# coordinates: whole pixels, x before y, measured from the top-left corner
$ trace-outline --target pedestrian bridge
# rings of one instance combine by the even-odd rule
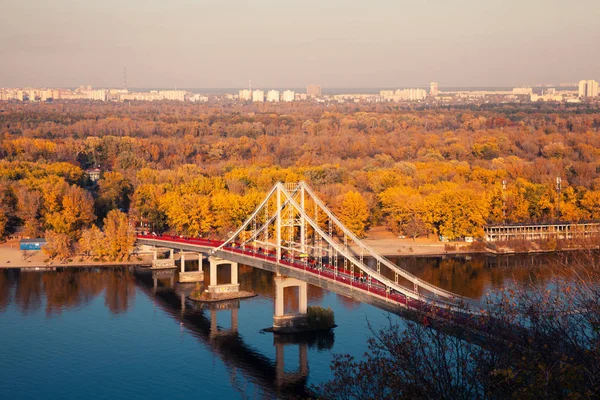
[[[164,235],[138,235],[137,240],[140,244],[206,254],[211,258],[211,282],[211,286],[216,287],[216,265],[224,263],[231,263],[237,285],[237,263],[273,272],[278,276],[283,276],[300,281],[292,284],[299,286],[303,283],[308,283],[390,311],[397,311],[402,308],[426,311],[436,309],[438,313],[446,311],[473,314],[481,313],[481,306],[477,301],[452,293],[422,280],[378,254],[347,229],[304,182],[288,184],[278,182],[240,228],[224,241]],[[281,283],[288,287],[291,281]],[[367,264],[366,258],[373,260]]]

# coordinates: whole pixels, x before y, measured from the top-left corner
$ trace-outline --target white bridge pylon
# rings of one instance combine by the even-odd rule
[[[220,246],[212,250],[212,254],[233,245],[249,248],[256,253],[269,254],[279,262],[285,261],[309,263],[317,268],[326,263],[332,266],[336,274],[349,272],[352,279],[357,275],[366,282],[370,284],[374,281],[385,287],[387,291],[394,290],[410,298],[453,308],[457,306],[466,306],[474,301],[423,281],[374,251],[342,224],[305,182],[293,183],[285,183],[277,182],[252,214],[236,232]],[[368,266],[363,259],[368,256],[375,260],[376,267]],[[358,253],[352,250],[351,243],[359,249]]]

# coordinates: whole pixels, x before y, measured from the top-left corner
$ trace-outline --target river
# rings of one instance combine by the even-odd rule
[[[185,298],[194,285],[177,285],[175,273],[164,272],[154,277],[152,271],[131,267],[93,268],[67,268],[50,271],[0,269],[0,399],[35,399],[81,398],[92,399],[141,398],[152,399],[177,398],[213,398],[232,399],[310,396],[315,385],[332,378],[329,366],[334,353],[348,353],[360,358],[367,349],[367,339],[370,335],[369,324],[378,329],[392,320],[404,324],[401,318],[378,309],[309,285],[308,304],[333,308],[338,326],[329,333],[287,337],[260,332],[272,324],[274,288],[272,273],[241,266],[239,274],[241,289],[256,292],[256,297],[204,309]],[[392,260],[425,280],[463,295],[479,298],[488,291],[528,280],[533,271],[543,283],[545,266],[556,261],[553,255],[506,257],[490,257],[478,255],[458,257],[405,257]],[[286,310],[293,310],[298,300],[293,291],[286,301]]]

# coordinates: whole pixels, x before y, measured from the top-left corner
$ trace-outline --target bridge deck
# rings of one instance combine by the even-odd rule
[[[349,273],[338,270],[337,275],[332,267],[328,268],[326,264],[321,268],[313,266],[306,262],[300,261],[281,260],[278,262],[274,256],[264,253],[257,253],[239,248],[227,247],[216,249],[224,242],[198,238],[182,238],[170,236],[158,236],[138,235],[138,242],[142,244],[174,248],[189,251],[206,252],[227,260],[299,279],[311,284],[334,292],[378,307],[391,312],[397,313],[402,309],[409,309],[421,311],[433,311],[443,314],[448,311],[448,303],[440,301],[438,305],[435,300],[425,301],[408,297],[400,293],[385,290],[385,287],[374,279],[370,281],[361,281],[358,273],[353,276]]]

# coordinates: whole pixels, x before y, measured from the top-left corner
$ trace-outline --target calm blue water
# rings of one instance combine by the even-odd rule
[[[259,296],[239,302],[237,311],[199,309],[185,297],[194,286],[173,284],[169,276],[158,277],[155,286],[151,271],[139,272],[132,268],[78,269],[42,271],[0,270],[0,399],[39,399],[204,398],[243,399],[310,396],[311,386],[332,378],[329,366],[334,353],[347,353],[360,357],[367,349],[366,341],[370,334],[368,322],[377,328],[391,321],[403,321],[378,309],[314,287],[309,287],[309,303],[334,309],[337,326],[332,333],[283,339],[260,331],[272,324],[274,287],[271,273],[242,267],[239,272],[242,289],[255,291]],[[503,282],[528,267],[488,265],[479,258],[448,261],[426,259],[413,261],[406,267],[443,286],[478,297],[485,288],[502,286]],[[237,332],[231,332],[232,316],[237,313]],[[306,351],[308,365],[302,366],[299,359],[302,351]],[[276,363],[278,351],[283,351],[283,365]],[[216,318],[217,328],[211,325],[211,314]],[[238,303],[234,302],[229,307],[237,308]],[[293,293],[288,305],[293,306]]]
[[[335,310],[338,327],[327,338],[298,338],[302,344],[320,339],[322,346],[307,344],[309,376],[296,387],[292,383],[278,387],[275,368],[276,352],[273,334],[259,332],[271,325],[274,305],[271,297],[266,294],[242,301],[238,313],[238,334],[228,335],[224,332],[231,327],[231,310],[216,311],[217,322],[223,334],[212,338],[210,334],[210,310],[195,310],[189,301],[182,312],[180,292],[169,288],[169,279],[160,279],[155,293],[151,277],[136,276],[133,270],[104,270],[74,270],[55,272],[0,271],[0,399],[50,399],[71,398],[104,399],[127,398],[270,398],[303,392],[305,386],[318,383],[330,378],[329,363],[333,352],[347,352],[360,356],[366,349],[367,319],[378,327],[387,322],[385,312],[314,288],[310,290],[310,301]],[[292,372],[299,369],[299,344],[283,345],[285,371]],[[253,279],[267,278],[271,275],[252,270],[241,273],[242,286],[247,286]],[[258,291],[268,291],[271,287],[266,283]]]

